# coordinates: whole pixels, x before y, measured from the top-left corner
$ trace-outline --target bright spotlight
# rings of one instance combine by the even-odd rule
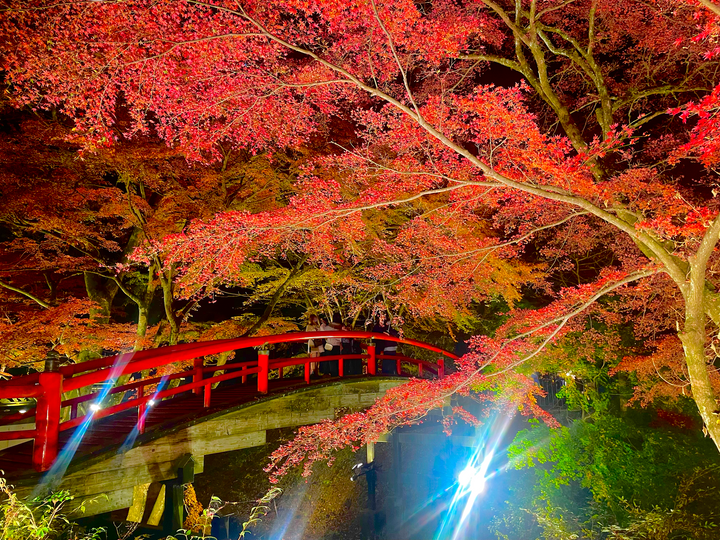
[[[156,402],[155,401],[154,399],[150,399],[148,402],[148,406],[152,407],[153,406],[154,406]]]
[[[472,482],[478,471],[472,466],[468,466],[458,474],[458,482],[461,487],[466,488],[471,485]]]
[[[23,414],[27,412],[27,410],[25,409],[20,409],[19,412],[21,414]]]
[[[478,473],[474,475],[470,483],[470,489],[473,494],[476,495],[484,491],[486,480],[482,473],[478,472]]]
[[[99,404],[95,403],[94,403],[90,405],[90,410],[94,412],[100,411],[101,407]]]
[[[486,468],[482,467],[478,468],[471,466],[467,466],[458,476],[458,483],[460,487],[471,492],[474,496],[484,491],[486,482],[485,474]]]

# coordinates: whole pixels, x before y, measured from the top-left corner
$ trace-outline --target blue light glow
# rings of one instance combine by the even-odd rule
[[[135,352],[119,355],[106,380],[112,384],[104,384],[96,399],[91,405],[81,424],[76,427],[74,433],[59,453],[51,468],[45,473],[33,492],[33,497],[42,496],[59,487],[71,462],[92,422],[96,411],[100,410],[102,404],[125,367],[133,358]]]
[[[463,538],[468,519],[476,502],[486,490],[488,480],[495,476],[497,471],[488,472],[490,465],[507,430],[513,420],[513,416],[498,416],[486,424],[484,429],[478,435],[477,445],[465,468],[459,473],[455,492],[445,517],[435,536],[436,540],[443,538],[449,538],[456,540]]]

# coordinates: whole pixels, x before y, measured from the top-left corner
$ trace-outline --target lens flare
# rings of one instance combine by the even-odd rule
[[[465,532],[468,519],[477,500],[488,488],[487,481],[496,474],[487,472],[493,459],[498,452],[498,448],[513,419],[513,415],[507,416],[497,416],[491,421],[487,422],[482,432],[478,434],[475,450],[464,469],[459,473],[455,492],[445,517],[435,536],[436,539],[448,538],[455,540],[462,538],[471,538],[470,531]]]
[[[477,471],[473,466],[467,466],[464,470],[460,472],[458,478],[458,482],[459,486],[463,488],[467,488],[471,483],[476,475]]]
[[[111,383],[103,386],[94,404],[90,406],[90,410],[86,415],[81,424],[76,428],[68,441],[58,455],[52,466],[44,475],[33,491],[33,497],[45,495],[59,486],[70,464],[93,420],[95,413],[100,408],[99,404],[106,398],[118,377],[122,374],[125,367],[133,358],[134,353],[120,354],[112,367],[106,381]],[[92,409],[96,404],[98,409]]]

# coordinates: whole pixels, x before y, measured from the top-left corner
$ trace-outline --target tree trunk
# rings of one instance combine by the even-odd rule
[[[110,322],[111,306],[118,289],[118,285],[113,281],[89,272],[84,272],[84,280],[87,294],[90,299],[99,305],[99,308],[91,311],[91,316],[93,320],[102,324],[106,324]]]
[[[706,318],[704,308],[704,279],[691,279],[684,293],[686,307],[683,332],[678,334],[683,346],[693,398],[696,403],[707,430],[707,431],[720,451],[720,424],[716,415],[717,403],[709,376],[705,352],[706,332]],[[697,269],[693,266],[691,272],[696,273]]]
[[[138,321],[137,326],[136,339],[133,350],[136,352],[143,348],[143,342],[145,338],[147,330],[148,322],[148,305],[138,305]]]
[[[173,283],[171,274],[172,270],[165,270],[160,273],[161,284],[163,291],[163,304],[167,320],[170,326],[170,330],[169,345],[176,345],[179,337],[179,331],[180,321],[173,308]]]

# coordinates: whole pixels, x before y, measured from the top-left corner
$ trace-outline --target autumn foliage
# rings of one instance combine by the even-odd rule
[[[488,394],[538,415],[532,370],[581,371],[597,361],[615,373],[632,373],[638,402],[692,396],[715,444],[720,444],[720,428],[714,415],[720,382],[714,367],[720,311],[717,246],[720,229],[716,197],[718,149],[717,4],[594,0],[367,1],[153,1],[56,3],[39,0],[8,1],[1,25],[3,64],[13,106],[61,113],[73,126],[60,139],[81,149],[87,163],[118,176],[102,188],[75,188],[68,210],[87,208],[93,219],[76,216],[55,226],[47,221],[58,209],[40,207],[21,225],[23,242],[47,242],[58,227],[79,263],[81,247],[93,244],[87,264],[102,263],[103,286],[117,287],[146,319],[153,299],[162,296],[168,341],[176,342],[194,309],[234,289],[254,290],[248,302],[270,306],[248,331],[259,331],[283,306],[314,305],[341,311],[351,320],[386,317],[415,335],[470,333],[470,351],[442,382],[414,381],[392,392],[368,411],[302,430],[296,442],[273,458],[277,474],[302,461],[328,457],[334,448],[369,441],[398,425],[415,421],[453,392]],[[56,169],[62,180],[32,191],[44,202],[72,184],[78,173]],[[27,252],[35,247],[15,241],[7,248]],[[195,328],[188,340],[213,329]],[[240,326],[226,320],[223,331]]]

